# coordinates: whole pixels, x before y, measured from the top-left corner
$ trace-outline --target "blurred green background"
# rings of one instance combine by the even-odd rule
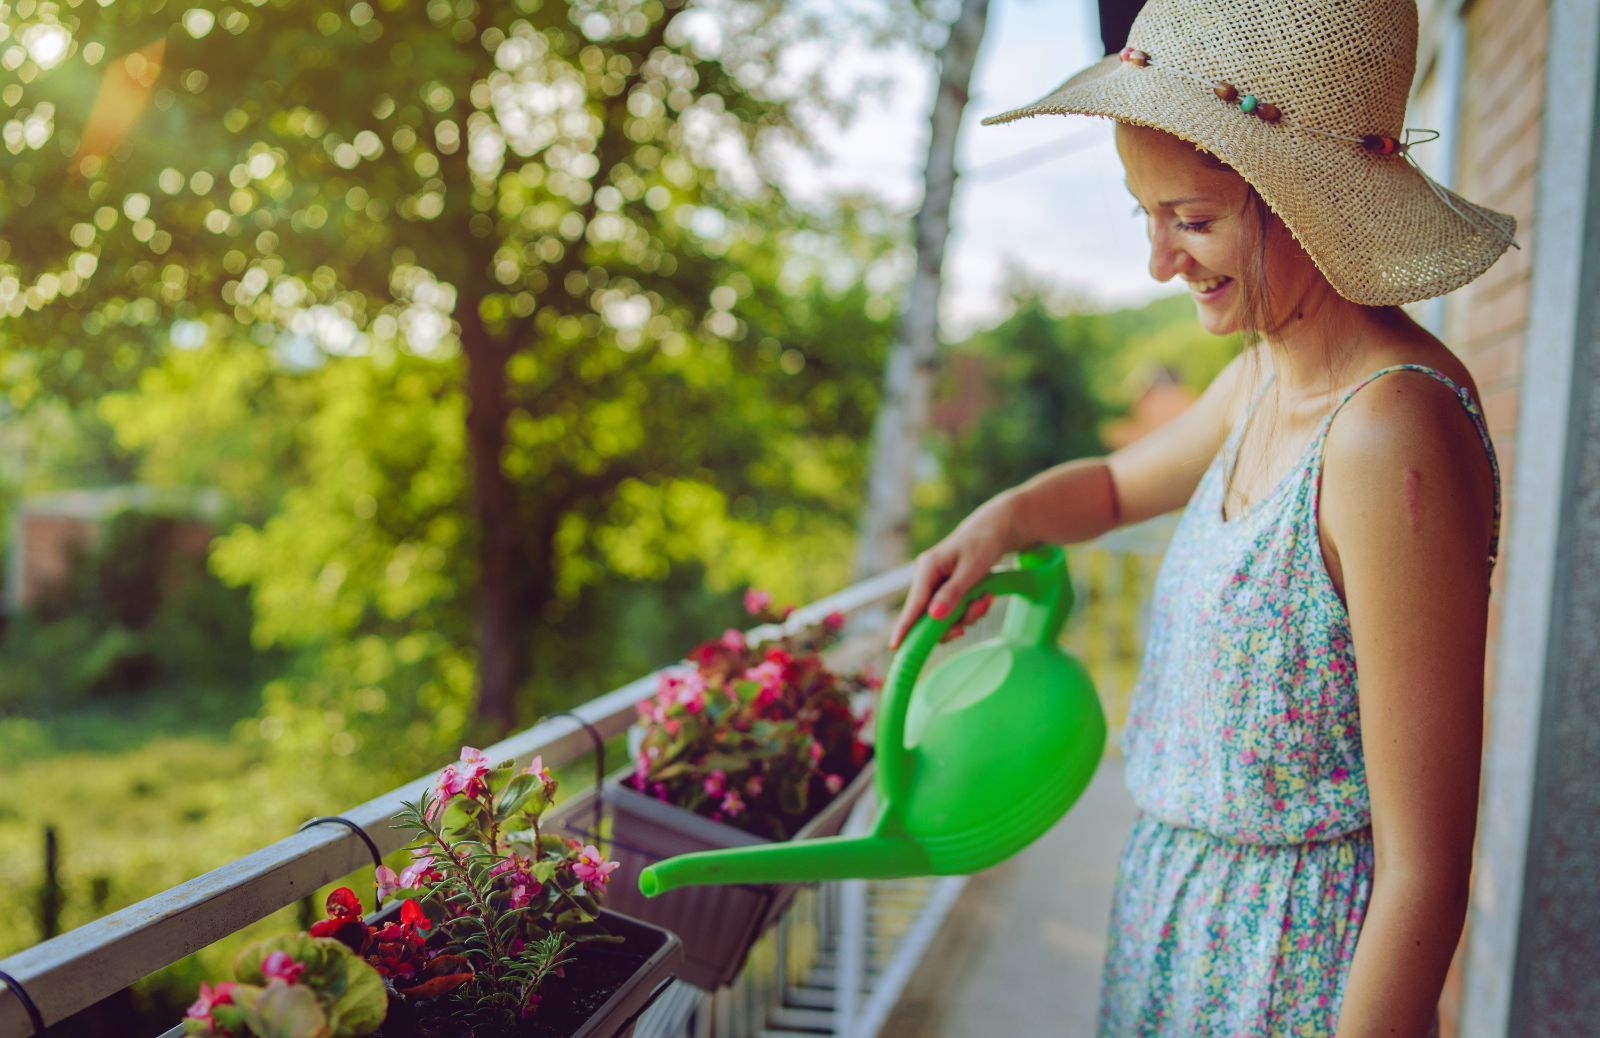
[[[847,115],[854,99],[784,73],[780,55],[797,40],[922,41],[949,4],[888,3],[879,22],[845,24],[777,2],[423,2],[55,3],[0,4],[0,118],[0,499],[7,592],[0,657],[0,831],[12,875],[0,892],[0,957],[183,881],[444,763],[462,743],[478,744],[627,682],[744,618],[739,602],[749,584],[799,604],[848,585],[872,423],[909,252],[905,219],[870,196],[794,202],[771,170],[775,147],[808,148],[804,110]],[[1061,460],[1101,452],[1159,387],[1198,391],[1236,349],[1202,334],[1184,297],[1106,314],[1059,306],[1042,287],[1016,284],[1004,322],[947,346],[943,383],[915,494],[914,545],[928,545],[987,496]],[[154,1032],[180,1015],[202,977],[221,977],[238,937],[180,963],[53,1034]]]

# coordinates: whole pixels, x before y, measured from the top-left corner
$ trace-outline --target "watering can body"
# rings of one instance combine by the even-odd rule
[[[991,573],[971,589],[944,621],[924,615],[912,628],[889,670],[879,708],[875,754],[879,817],[872,833],[681,855],[650,866],[640,874],[640,890],[651,896],[679,886],[713,883],[777,883],[971,873],[1003,861],[1048,831],[1078,799],[1099,764],[1107,737],[1104,716],[1086,669],[1058,646],[1059,634],[1073,601],[1061,548],[1025,550],[1019,568]],[[951,655],[926,675],[920,674],[930,654],[970,601],[989,593],[1021,596],[1008,610],[1001,634]]]

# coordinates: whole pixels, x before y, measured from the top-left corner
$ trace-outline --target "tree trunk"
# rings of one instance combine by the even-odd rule
[[[458,310],[466,369],[468,453],[472,477],[472,502],[479,533],[476,602],[479,642],[477,719],[497,732],[509,732],[515,724],[515,693],[527,670],[526,632],[521,622],[527,613],[526,599],[520,590],[524,568],[519,547],[515,493],[502,465],[508,417],[507,373],[508,351],[490,335],[479,317],[476,299],[464,298]]]
[[[955,148],[973,69],[986,24],[988,0],[964,0],[939,57],[939,78],[932,111],[924,199],[915,220],[916,267],[886,366],[883,399],[875,420],[867,505],[859,535],[855,575],[861,579],[904,562],[909,552],[909,529],[915,458],[927,423],[938,350],[938,312],[944,258],[955,179]]]

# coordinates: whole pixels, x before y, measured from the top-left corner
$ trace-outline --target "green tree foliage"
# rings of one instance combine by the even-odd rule
[[[979,393],[990,405],[970,426],[949,437],[936,437],[933,448],[941,463],[942,480],[929,487],[916,525],[917,543],[923,547],[935,541],[987,498],[1061,462],[1104,452],[1100,433],[1106,421],[1127,412],[1158,368],[1174,370],[1184,384],[1198,394],[1238,351],[1237,337],[1213,337],[1195,322],[1192,303],[1184,296],[1163,297],[1142,307],[1099,313],[1071,309],[1058,313],[1037,286],[1015,291],[1013,313],[1002,322],[952,347],[952,354],[974,359],[986,383]],[[944,397],[971,390],[946,381]]]
[[[794,211],[774,187],[767,155],[775,142],[806,144],[793,115],[807,84],[778,75],[781,50],[820,31],[815,21],[773,0],[738,0],[692,11],[683,0],[553,2],[253,0],[241,5],[18,5],[7,16],[18,71],[0,95],[15,114],[0,189],[0,344],[15,406],[125,391],[101,410],[126,446],[146,450],[150,475],[226,485],[253,528],[234,531],[216,552],[218,572],[252,586],[263,645],[379,638],[394,646],[415,634],[477,668],[477,716],[506,727],[539,656],[570,645],[576,601],[607,572],[661,582],[677,562],[695,558],[718,584],[770,572],[814,591],[849,522],[829,523],[857,478],[884,335],[861,290],[841,290],[821,272],[844,259],[856,273],[881,260],[892,239],[848,210],[828,222]],[[133,401],[180,397],[185,425]],[[274,367],[237,351],[253,342]]]
[[[1014,314],[999,326],[974,338],[967,348],[984,363],[993,404],[968,433],[949,445],[945,468],[953,493],[944,521],[951,525],[988,498],[1061,461],[1092,455],[1102,450],[1097,430],[1107,410],[1093,391],[1088,371],[1104,348],[1099,338],[1100,329],[1092,319],[1055,318],[1045,311],[1042,301],[1036,297],[1023,301]]]
[[[250,608],[241,591],[221,585],[200,560],[181,546],[183,517],[127,509],[108,518],[94,548],[77,554],[69,579],[49,591],[30,613],[10,619],[0,651],[0,718],[14,712],[67,712],[94,699],[130,699],[160,684],[195,682],[231,687],[258,675],[264,662],[250,650]]]

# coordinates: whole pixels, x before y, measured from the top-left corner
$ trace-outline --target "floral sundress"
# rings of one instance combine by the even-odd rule
[[[1186,1038],[1328,1038],[1334,1034],[1348,970],[1372,891],[1373,847],[1357,697],[1357,677],[1348,615],[1324,567],[1316,521],[1323,445],[1333,418],[1349,399],[1374,380],[1400,370],[1424,373],[1454,391],[1481,434],[1495,477],[1495,538],[1488,557],[1492,568],[1501,518],[1499,472],[1483,415],[1470,393],[1433,368],[1407,364],[1380,369],[1351,390],[1324,420],[1300,459],[1270,493],[1227,522],[1222,519],[1223,477],[1233,465],[1246,419],[1239,422],[1201,480],[1174,533],[1155,585],[1147,651],[1120,740],[1129,790],[1140,811],[1123,850],[1115,889],[1098,1015],[1100,1038],[1175,1036]]]

